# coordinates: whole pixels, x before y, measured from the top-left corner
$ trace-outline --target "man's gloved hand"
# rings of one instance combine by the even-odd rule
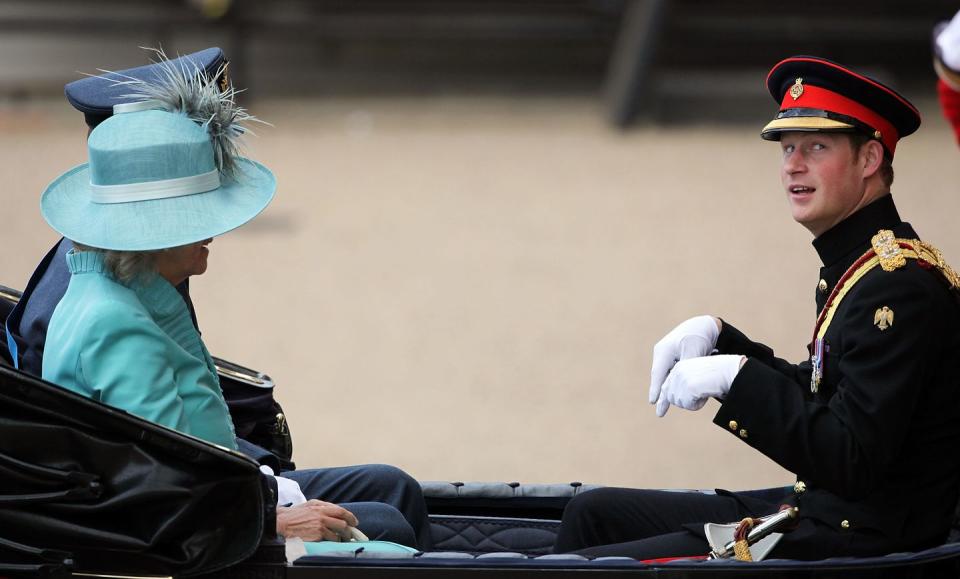
[[[711,316],[704,315],[695,317],[684,321],[673,329],[654,346],[649,397],[649,403],[654,404],[660,399],[661,388],[674,365],[680,360],[705,356],[711,354],[715,348],[720,329],[718,320]]]
[[[742,355],[719,355],[681,360],[674,366],[662,388],[656,407],[656,412],[659,417],[663,417],[671,405],[690,410],[698,410],[704,406],[708,398],[715,397],[722,400],[729,391],[730,387],[745,359]]]

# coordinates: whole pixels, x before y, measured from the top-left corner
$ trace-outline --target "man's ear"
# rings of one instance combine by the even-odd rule
[[[878,140],[869,140],[860,149],[860,157],[858,161],[863,169],[864,173],[864,178],[868,178],[877,173],[882,165],[884,157],[884,151],[883,146]]]

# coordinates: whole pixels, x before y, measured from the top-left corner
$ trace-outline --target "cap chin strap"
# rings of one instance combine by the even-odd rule
[[[90,198],[94,203],[109,204],[161,199],[185,196],[210,191],[220,187],[220,173],[215,169],[206,173],[179,178],[128,184],[114,185],[98,185],[90,182]]]

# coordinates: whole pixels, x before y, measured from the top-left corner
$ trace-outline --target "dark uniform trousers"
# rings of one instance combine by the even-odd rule
[[[822,377],[815,393],[811,387],[812,363],[790,364],[725,322],[717,343],[718,352],[748,356],[713,422],[798,476],[794,489],[782,502],[799,507],[801,523],[772,550],[771,557],[818,559],[841,555],[866,556],[927,548],[945,540],[952,521],[960,487],[960,319],[957,295],[934,265],[909,258],[903,266],[888,272],[877,265],[854,283],[836,309],[823,337]],[[600,489],[575,497],[567,507],[556,547],[557,551],[650,558],[706,554],[702,527],[704,522],[727,522],[777,512],[779,501],[761,502],[740,493],[719,492],[717,496],[620,489]],[[871,238],[881,230],[892,230],[897,238],[917,239],[913,228],[901,220],[889,194],[868,205],[816,239],[814,245],[824,265],[816,291],[818,315],[843,275],[871,246]]]

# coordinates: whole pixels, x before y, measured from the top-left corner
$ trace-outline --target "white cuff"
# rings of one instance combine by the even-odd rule
[[[269,466],[261,465],[260,471],[270,476],[274,476],[277,483],[278,491],[278,496],[277,505],[280,506],[301,504],[307,501],[297,482],[291,479],[285,478],[281,476],[275,476],[273,471]]]

